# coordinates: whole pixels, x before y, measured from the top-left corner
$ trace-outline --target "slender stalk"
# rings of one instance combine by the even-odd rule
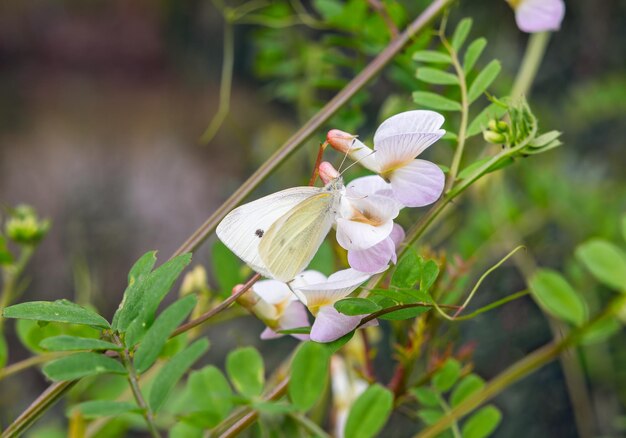
[[[147,424],[149,432],[153,438],[159,438],[161,436],[155,423],[153,414],[149,406],[146,402],[140,388],[136,371],[129,354],[128,349],[124,348],[121,352],[120,356],[123,364],[128,372],[128,380],[134,397],[138,405],[141,409],[142,414]],[[123,343],[117,335],[114,335],[115,342],[120,346],[124,347]]]
[[[170,337],[174,337],[191,329],[199,325],[226,309],[242,295],[246,292],[261,278],[261,274],[256,274],[249,279],[237,293],[233,294],[214,308],[208,311],[196,318],[182,325],[175,330]]]
[[[437,394],[437,399],[444,413],[449,414],[451,409],[449,405],[441,395]],[[457,421],[452,422],[451,430],[454,438],[462,438],[462,435]]]
[[[228,419],[223,422],[228,423],[234,421],[230,427],[219,435],[220,438],[229,438],[237,436],[258,418],[258,411],[254,410],[246,410],[243,415],[239,414],[239,418],[235,419]],[[287,376],[271,391],[265,399],[267,401],[272,401],[281,398],[286,392],[288,387],[289,379]]]
[[[446,192],[455,183],[463,155],[466,140],[469,110],[469,105],[465,73],[458,58],[457,52],[448,41],[442,29],[439,35],[443,45],[449,53],[457,76],[459,80],[459,85],[461,97],[461,120],[459,128],[457,145],[450,168],[446,185]]]
[[[225,16],[224,27],[223,54],[223,58],[220,89],[220,99],[217,113],[214,116],[200,139],[201,143],[206,144],[210,143],[219,130],[228,115],[230,108],[230,103],[234,61],[234,34],[233,25],[229,17]]]
[[[320,438],[332,438],[332,436],[330,435],[314,422],[305,415],[300,413],[295,413],[293,412],[288,414],[291,418],[301,425],[311,433],[313,437]]]
[[[2,333],[4,325],[4,318],[2,315],[2,309],[9,306],[16,297],[18,281],[35,250],[35,245],[23,245],[18,260],[14,265],[6,267],[2,270],[3,278],[3,286],[0,295],[0,333]]]
[[[463,321],[471,319],[481,314],[499,307],[507,303],[527,295],[530,293],[528,290],[522,290],[487,305],[467,315],[459,316],[454,317],[453,321]]]
[[[224,216],[242,201],[276,168],[294,152],[360,90],[382,70],[404,47],[416,34],[422,30],[450,4],[452,0],[435,0],[414,21],[375,58],[349,83],[314,116],[295,133],[228,198],[175,252],[174,256],[194,250],[210,235]]]
[[[626,303],[626,298],[620,296],[600,314],[580,328],[572,331],[568,335],[557,342],[553,342],[540,348],[509,367],[493,379],[484,387],[467,398],[438,421],[416,435],[415,438],[427,438],[434,437],[448,428],[451,424],[493,398],[505,389],[558,357],[564,350],[573,345],[598,321],[616,314],[623,310]]]
[[[4,379],[31,367],[44,363],[51,360],[59,358],[65,356],[69,354],[73,354],[75,352],[53,352],[51,353],[45,353],[30,357],[24,360],[17,362],[6,367],[0,370],[0,380]]]
[[[528,94],[544,55],[550,38],[550,32],[542,32],[540,33],[534,33],[530,35],[529,39],[519,72],[515,80],[511,93],[511,97],[516,98]]]

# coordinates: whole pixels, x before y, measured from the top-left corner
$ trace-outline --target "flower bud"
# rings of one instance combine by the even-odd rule
[[[236,302],[253,314],[263,322],[270,328],[276,327],[278,323],[278,312],[275,306],[265,301],[252,289],[250,289],[237,298]],[[232,293],[235,294],[239,292],[243,287],[243,285],[239,284],[233,288]]]
[[[496,144],[502,144],[506,142],[506,138],[503,134],[496,132],[488,130],[484,131],[483,132],[483,136],[485,140],[489,143]]]
[[[205,268],[200,265],[196,265],[191,271],[186,274],[184,278],[179,292],[180,296],[185,296],[191,294],[196,294],[207,293],[209,290],[207,279],[207,274]]]
[[[340,174],[334,167],[331,163],[327,162],[321,162],[318,168],[319,175],[324,184],[327,184],[333,180],[340,176]]]
[[[49,229],[50,225],[50,220],[39,220],[34,209],[30,206],[20,205],[11,212],[12,217],[6,222],[5,231],[9,238],[20,244],[34,244],[38,242],[45,236]]]
[[[353,141],[357,136],[348,133],[337,129],[332,129],[327,134],[327,142],[336,150],[345,154],[350,150]]]

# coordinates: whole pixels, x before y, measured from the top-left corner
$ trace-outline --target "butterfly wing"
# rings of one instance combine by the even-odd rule
[[[320,193],[320,189],[315,187],[295,187],[272,194],[243,205],[233,210],[221,221],[216,230],[218,238],[235,254],[245,262],[254,270],[265,276],[272,276],[259,255],[259,244],[264,238],[272,224],[302,202]]]
[[[261,240],[259,247],[259,252],[261,259],[273,277],[284,282],[290,281],[309,264],[331,227],[334,220],[337,200],[339,195],[335,192],[323,191],[301,202],[273,223]]]

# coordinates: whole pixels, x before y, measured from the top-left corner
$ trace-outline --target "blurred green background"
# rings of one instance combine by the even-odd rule
[[[22,300],[69,298],[92,303],[105,315],[111,316],[120,300],[131,263],[146,250],[159,249],[162,259],[172,253],[240,183],[384,46],[390,37],[363,0],[362,16],[333,21],[327,2],[272,2],[234,24],[234,71],[230,111],[216,136],[206,145],[199,140],[219,105],[225,17],[210,1],[5,1],[0,4],[0,201],[5,207],[28,202],[54,224],[27,272],[31,281]],[[589,283],[571,258],[575,245],[594,235],[618,241],[620,214],[626,211],[626,157],[624,153],[626,99],[625,2],[569,1],[562,29],[552,37],[529,98],[543,129],[563,131],[564,147],[505,169],[505,177],[490,178],[462,199],[457,209],[432,231],[425,243],[477,261],[477,269],[485,268],[521,242],[538,264],[564,270],[589,301],[601,302],[605,292]],[[495,400],[505,415],[498,437],[578,437],[572,402],[561,365],[554,363],[507,390]],[[552,338],[549,323],[529,298],[457,327],[462,342],[474,343],[476,371],[487,379]],[[598,436],[626,435],[626,353],[623,332],[609,343],[579,350],[585,381],[578,382],[591,410],[587,414]],[[367,139],[385,116],[414,107],[409,93],[426,87],[411,75],[417,65],[401,57],[325,127],[357,132]],[[490,43],[481,60],[500,59],[504,69],[493,90],[505,96],[512,84],[529,37],[516,29],[510,8],[503,0],[482,0],[457,4],[450,12],[450,22],[468,15],[474,19],[472,37],[485,36]],[[260,324],[248,317],[208,331],[212,344],[210,361],[222,366],[224,353],[234,345],[258,344],[272,365],[278,363],[295,343],[289,339],[259,344]],[[34,369],[0,383],[0,421],[4,426],[47,386],[42,376]],[[258,190],[259,194],[306,182],[320,141],[325,138],[323,129]],[[511,265],[490,278],[476,301],[484,303],[525,287],[522,275]],[[418,14],[428,1],[386,2],[400,27]],[[426,156],[440,163],[448,163],[451,148],[443,141]],[[416,428],[397,415],[392,424],[395,436],[409,436]],[[30,355],[15,339],[10,323],[11,363]],[[41,420],[41,424],[62,422],[61,406]],[[468,144],[468,156],[477,156],[484,142],[476,137]],[[196,264],[210,260],[210,245],[202,246],[194,259]],[[388,362],[382,353],[377,361],[383,376]],[[428,35],[416,38],[416,46],[428,44]]]

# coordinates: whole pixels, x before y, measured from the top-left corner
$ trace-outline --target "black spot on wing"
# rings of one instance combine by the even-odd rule
[[[255,235],[259,238],[262,238],[264,234],[264,230],[260,229],[258,229],[255,231]]]

